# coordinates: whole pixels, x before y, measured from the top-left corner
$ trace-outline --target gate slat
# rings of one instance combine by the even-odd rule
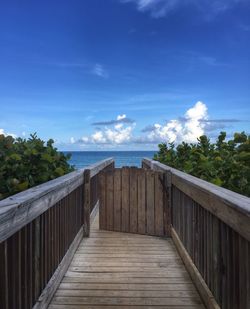
[[[137,168],[131,168],[130,171],[130,195],[129,202],[130,212],[129,210],[130,216],[130,232],[135,233],[137,233],[138,228],[137,227],[138,223],[137,222]]]
[[[107,228],[106,219],[106,173],[102,172],[99,175],[99,183],[100,201],[99,217],[100,219],[99,225],[100,223],[100,229],[105,229]]]
[[[163,173],[156,171],[132,167],[115,168],[111,171],[106,171],[100,174],[99,180],[100,204],[100,228],[113,231],[122,232],[126,232],[162,236],[167,235],[169,218],[165,218],[171,215],[166,211],[168,205],[164,204],[168,202],[166,195],[165,177]]]
[[[154,178],[155,172],[150,170],[147,170],[146,173],[146,192],[147,192],[146,196],[146,200],[147,218],[147,234],[151,235],[155,235],[155,225],[154,227],[155,220],[154,201],[155,200],[154,193],[155,193],[154,186]]]
[[[114,172],[114,230],[116,231],[120,231],[121,229],[121,199],[122,197],[121,192],[122,194],[121,187],[121,169],[115,169]]]
[[[122,232],[129,232],[129,191],[130,193],[129,186],[129,168],[123,168],[122,171],[122,221],[122,229],[121,227]]]
[[[154,185],[155,191],[155,234],[159,236],[163,236],[164,234],[164,222],[163,217],[164,219],[163,206],[163,201],[164,203],[163,196],[164,192],[163,191],[163,186],[159,178],[163,176],[159,173],[155,173],[155,187]],[[163,183],[163,178],[162,181]]]
[[[138,233],[143,234],[147,233],[146,232],[146,208],[145,210],[146,204],[146,195],[145,188],[146,190],[145,173],[146,175],[145,170],[140,169],[139,171],[138,169]]]
[[[107,196],[106,199],[106,203],[107,217],[106,215],[107,221],[107,229],[109,230],[113,230],[114,228],[114,175],[113,171],[107,171],[106,178],[106,192]]]

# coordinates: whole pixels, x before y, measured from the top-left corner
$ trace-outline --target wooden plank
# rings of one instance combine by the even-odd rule
[[[138,229],[138,214],[137,207],[138,202],[137,197],[137,168],[130,168],[130,186],[129,203],[130,211],[129,209],[130,219],[130,227],[129,231],[132,233],[137,233]]]
[[[186,250],[174,229],[172,227],[171,231],[172,237],[178,251],[186,267],[186,268],[190,275],[197,289],[207,308],[216,309],[220,309],[220,308],[211,292],[202,277],[199,272]]]
[[[154,180],[154,171],[148,170],[146,172],[146,207],[147,227],[147,234],[151,235],[155,235],[155,209],[154,211],[155,205],[155,198],[154,193],[155,195]]]
[[[107,228],[106,209],[106,174],[103,172],[99,174],[99,184],[100,200],[99,215],[99,219],[100,229],[105,229]]]
[[[125,232],[129,232],[129,171],[130,173],[129,168],[122,168],[122,214],[121,227],[121,231]]]
[[[177,170],[153,160],[144,159],[145,163],[149,165],[151,169],[165,172],[170,171],[172,175],[172,183],[202,206],[231,227],[249,241],[250,239],[250,198],[218,186],[198,178]]]
[[[0,244],[0,279],[1,277],[0,284],[0,303],[3,307],[4,308],[9,308],[9,304],[8,295],[9,294],[8,287],[9,286],[8,283],[9,280],[8,275],[8,251],[7,249],[8,243],[9,242],[5,241],[1,243]]]
[[[85,236],[89,236],[90,228],[90,171],[89,169],[85,169],[84,172],[84,230]]]
[[[114,173],[113,171],[104,172],[106,173],[106,207],[107,215],[106,213],[107,223],[107,230],[113,230],[114,226]]]
[[[81,169],[47,182],[38,186],[29,189],[12,196],[1,201],[0,202],[0,242],[1,242],[8,238],[23,227],[54,205],[63,198],[68,195],[78,187],[83,184],[83,169]],[[90,177],[92,177],[103,169],[114,165],[114,160],[111,158],[97,163],[94,165],[87,168],[90,172]]]
[[[155,235],[159,236],[163,236],[164,234],[164,213],[163,209],[164,197],[164,181],[163,176],[161,173],[155,172],[155,185],[154,183],[155,193],[154,192],[155,200],[154,202],[155,206]]]
[[[114,230],[117,231],[121,231],[121,215],[122,197],[122,190],[121,186],[122,182],[121,176],[121,169],[115,169],[114,172]]]
[[[167,290],[141,290],[140,291],[141,287],[136,287],[140,290],[116,290],[113,286],[109,289],[100,290],[90,289],[87,290],[83,288],[79,290],[79,287],[71,288],[69,290],[68,286],[65,290],[61,285],[54,296],[70,297],[74,296],[75,297],[112,297],[121,298],[125,297],[128,298],[132,298],[136,297],[143,298],[167,297],[190,298],[199,298],[198,294],[196,290],[189,291],[189,290],[185,291]]]
[[[8,238],[37,217],[57,203],[61,199],[80,186],[83,182],[83,172],[81,171],[74,172],[43,184],[24,191],[10,197],[1,201],[0,202],[0,242],[1,242]]]
[[[55,296],[52,301],[52,304],[76,304],[99,305],[120,305],[118,306],[125,305],[136,306],[140,305],[143,306],[147,305],[156,306],[164,305],[165,306],[169,305],[182,306],[189,306],[193,305],[202,304],[199,298],[185,298],[163,297],[159,298],[155,297],[149,298],[144,298],[136,297],[132,298],[128,297],[128,298],[123,297],[119,298],[111,297],[71,297]]]
[[[105,169],[107,169],[107,167],[110,167],[110,169],[114,168],[114,159],[112,158],[108,158],[94,164],[87,167],[91,172],[90,173],[90,178],[94,177],[96,175],[101,171]]]
[[[54,294],[62,279],[70,264],[76,250],[83,236],[83,228],[81,228],[71,244],[64,257],[51,278],[35,304],[33,307],[33,309],[43,308],[47,308]]]
[[[157,272],[153,269],[152,269],[145,271],[138,271],[116,272],[112,272],[114,271],[107,272],[103,272],[99,273],[95,272],[87,272],[73,271],[69,268],[67,272],[65,275],[66,276],[82,278],[91,278],[97,280],[101,277],[103,279],[129,278],[166,278],[179,279],[180,281],[190,279],[190,277],[186,271],[174,271],[172,270],[167,272],[157,271]]]
[[[152,281],[148,283],[145,283],[145,279],[140,279],[139,283],[134,282],[132,283],[104,283],[100,282],[96,283],[77,282],[66,280],[70,278],[66,276],[63,281],[60,285],[60,289],[75,290],[73,289],[80,290],[112,290],[139,291],[137,290],[146,291],[193,291],[197,292],[193,285],[194,284],[172,283],[153,283],[156,281]],[[139,280],[134,280],[137,281]]]
[[[118,305],[113,306],[115,305],[108,306],[110,305],[101,306],[103,305],[84,305],[80,304],[75,305],[67,304],[50,304],[49,309],[131,309],[134,307],[130,305]],[[190,306],[184,306],[186,307],[180,306],[165,306],[167,305],[161,306],[154,306],[150,305],[136,306],[136,309],[154,309],[152,308],[159,309],[181,309],[185,308],[196,309],[205,309],[205,307],[204,306],[200,304],[196,305],[197,304],[193,304]]]
[[[137,171],[138,175],[138,203],[137,207],[138,211],[138,233],[143,234],[147,233],[146,232],[146,190],[145,171],[141,169]]]
[[[70,283],[99,284],[105,288],[105,284],[119,284],[123,285],[126,284],[144,284],[149,286],[153,289],[155,285],[159,284],[164,285],[169,285],[177,289],[180,284],[184,286],[188,289],[195,288],[189,276],[175,277],[165,277],[161,276],[151,277],[145,277],[140,276],[138,277],[126,276],[122,275],[118,277],[107,277],[103,276],[95,277],[91,277],[91,275],[86,276],[75,276],[75,274],[79,275],[79,273],[71,272],[67,272],[62,282]]]

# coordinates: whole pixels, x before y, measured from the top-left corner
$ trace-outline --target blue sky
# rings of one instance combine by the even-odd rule
[[[29,133],[37,132],[42,139],[54,138],[59,149],[64,150],[115,149],[119,150],[144,149],[155,149],[160,141],[195,141],[198,136],[204,133],[213,138],[222,130],[226,130],[230,136],[231,132],[246,130],[249,134],[250,115],[250,0],[105,0],[12,1],[2,0],[0,7],[0,133],[28,137]]]

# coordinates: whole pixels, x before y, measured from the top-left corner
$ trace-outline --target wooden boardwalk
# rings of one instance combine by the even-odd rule
[[[90,237],[83,239],[75,254],[71,264],[53,298],[49,307],[51,309],[78,309],[83,308],[88,309],[115,308],[127,309],[138,308],[155,308],[159,309],[168,308],[184,308],[188,309],[205,308],[173,244],[171,239],[131,234],[103,231],[99,230],[99,219],[97,215],[91,227]]]

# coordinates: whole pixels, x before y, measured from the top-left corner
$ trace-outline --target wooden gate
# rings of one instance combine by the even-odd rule
[[[163,173],[139,168],[132,168],[124,167],[122,168],[116,168],[110,171],[102,172],[99,177],[100,207],[100,229],[121,232],[125,232],[161,236],[169,235],[170,217],[165,184],[165,177]]]

